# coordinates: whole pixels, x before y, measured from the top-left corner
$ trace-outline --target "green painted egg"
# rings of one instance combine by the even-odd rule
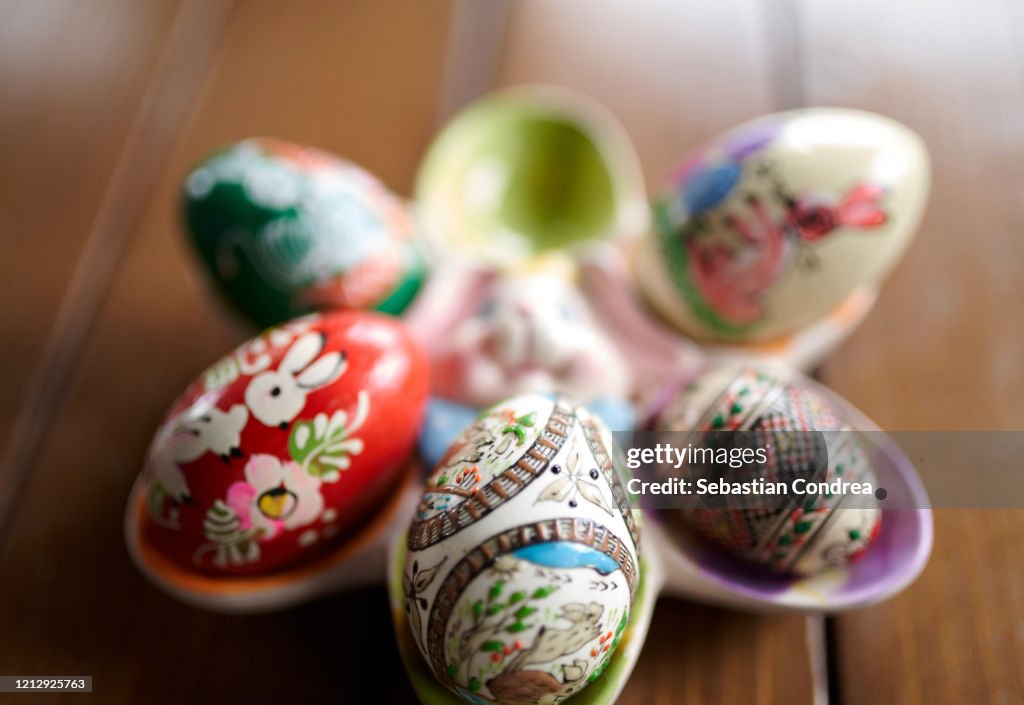
[[[414,240],[414,222],[404,203],[366,170],[320,150],[275,139],[251,138],[225,148],[204,161],[186,177],[184,192],[184,218],[191,240],[217,291],[243,316],[263,327],[312,311],[331,309],[372,309],[393,314],[401,313],[415,296],[425,277],[424,263]]]

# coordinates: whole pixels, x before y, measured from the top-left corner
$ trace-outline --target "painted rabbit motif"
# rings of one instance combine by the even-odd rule
[[[326,342],[325,336],[320,333],[306,333],[298,338],[290,347],[276,370],[261,372],[250,381],[245,391],[245,400],[254,417],[267,426],[277,426],[284,428],[297,417],[304,407],[309,393],[333,382],[343,374],[348,364],[344,353],[336,351],[321,355]]]
[[[689,270],[688,276],[703,303],[700,314],[707,319],[733,326],[756,324],[766,314],[764,302],[771,290],[787,276],[791,268],[812,268],[819,262],[812,246],[840,228],[867,230],[885,225],[889,218],[883,203],[887,188],[873,183],[855,183],[843,193],[794,192],[787,187],[772,156],[763,152],[772,145],[784,123],[774,119],[751,126],[696,154],[675,177],[678,191],[669,204],[668,217],[676,222],[673,231],[688,255],[676,261]],[[692,296],[689,287],[682,293]]]
[[[475,406],[487,406],[515,394],[525,392],[562,392],[583,402],[601,398],[626,398],[630,383],[628,365],[610,337],[601,328],[583,297],[573,284],[556,275],[541,273],[507,275],[496,281],[474,314],[459,322],[440,346],[435,364],[439,394]]]
[[[550,663],[563,656],[573,654],[591,641],[598,638],[602,630],[600,620],[604,610],[603,606],[596,601],[588,604],[578,603],[570,603],[562,606],[561,617],[569,622],[570,626],[564,629],[541,627],[533,643],[526,649],[520,652],[507,666],[506,671],[515,671],[529,665],[538,665]]]
[[[168,497],[179,503],[187,502],[191,497],[184,474],[178,464],[194,461],[208,451],[220,456],[225,462],[229,462],[231,457],[241,457],[240,435],[248,419],[248,411],[244,405],[236,404],[225,412],[201,400],[166,424],[154,442],[150,455],[149,464],[154,480]]]
[[[308,318],[289,322],[277,326],[226,356],[210,367],[203,375],[204,388],[208,391],[220,389],[230,384],[243,375],[255,375],[267,369],[271,363],[271,351],[285,346],[309,329],[310,323]]]
[[[549,664],[564,656],[572,654],[594,639],[598,638],[601,631],[600,619],[604,608],[596,601],[586,605],[579,603],[566,604],[562,608],[562,617],[570,622],[571,626],[566,629],[553,629],[541,628],[531,646],[519,653],[501,673],[487,682],[488,688],[499,702],[520,705],[527,705],[564,692],[566,684],[581,681],[586,672],[587,662],[581,659],[575,659],[572,664],[563,666],[563,680],[558,679],[549,671],[524,670],[524,666]]]
[[[880,185],[860,183],[852,187],[836,203],[827,197],[811,194],[805,194],[797,197],[787,210],[787,218],[804,242],[812,242],[821,239],[839,227],[866,228],[875,228],[887,223],[888,217],[881,204],[886,190]]]

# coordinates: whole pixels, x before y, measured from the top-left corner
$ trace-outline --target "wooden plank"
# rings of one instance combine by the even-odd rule
[[[540,83],[562,85],[584,92],[607,106],[625,126],[637,148],[649,189],[659,188],[668,172],[692,149],[719,132],[745,120],[782,108],[793,99],[793,76],[775,70],[786,56],[768,27],[787,28],[788,16],[776,14],[772,26],[764,23],[757,0],[718,2],[643,0],[627,3],[590,0],[565,1],[521,0],[513,5],[499,79],[501,85]],[[620,703],[712,703],[813,702],[813,687],[805,620],[799,616],[753,617],[670,600],[661,601],[639,664],[621,699]]]
[[[46,424],[66,394],[68,382],[76,369],[79,355],[121,252],[144,201],[153,187],[157,165],[164,159],[199,87],[229,6],[227,0],[187,0],[176,13],[164,47],[116,161],[110,180],[93,220],[77,250],[78,258],[45,344],[33,370],[12,369],[4,373],[31,378],[23,405],[13,405],[15,421],[0,469],[0,538],[11,519],[11,507],[31,466],[31,458],[45,438]],[[7,299],[13,307],[23,301],[23,295]],[[41,244],[49,239],[45,237],[36,241]]]
[[[128,0],[102,0],[88,5],[70,0],[25,0],[5,3],[0,30],[0,148],[5,166],[0,172],[0,208],[5,216],[1,232],[7,256],[0,260],[0,319],[5,343],[0,368],[0,384],[6,400],[0,408],[0,457],[6,455],[26,399],[40,396],[39,380],[57,314],[86,247],[87,237],[102,208],[103,195],[126,148],[131,127],[173,27],[180,0],[157,0],[143,9]],[[0,483],[8,476],[9,460],[0,467]],[[23,423],[17,430],[24,434],[28,429]]]
[[[148,585],[129,562],[121,535],[124,504],[149,440],[166,406],[193,376],[244,336],[206,297],[182,241],[177,220],[180,181],[191,163],[218,144],[253,134],[268,134],[315,143],[359,161],[399,189],[407,189],[418,157],[433,130],[448,21],[448,2],[324,3],[312,0],[287,4],[269,1],[239,3],[228,20],[218,59],[169,159],[159,167],[154,194],[148,197],[79,364],[79,370],[65,404],[44,421],[47,440],[30,459],[30,481],[16,500],[17,515],[0,558],[0,663],[5,673],[87,673],[96,676],[97,703],[160,703],[228,700],[365,702],[371,699],[409,701],[408,685],[400,673],[381,589],[329,600],[285,614],[243,619],[215,616],[180,605]]]
[[[1024,391],[1024,328],[1020,324],[1024,287],[1018,264],[1024,259],[1024,206],[1019,185],[1024,182],[1024,20],[1019,3],[989,1],[967,4],[954,1],[823,3],[801,2],[804,91],[809,103],[852,106],[886,113],[918,129],[933,151],[933,195],[919,238],[883,292],[876,310],[823,370],[824,379],[887,429],[1020,429],[1024,428],[1024,412],[1016,401]],[[902,595],[881,605],[838,618],[835,629],[836,660],[840,668],[838,690],[842,703],[1024,702],[1024,564],[1016,541],[1024,530],[1024,510],[937,510],[935,552],[922,577]]]
[[[767,703],[812,703],[812,677],[807,653],[805,619],[793,616],[754,616],[716,609],[675,600],[662,600],[659,604],[645,645],[633,674],[618,702],[622,705],[679,705]]]
[[[637,149],[649,187],[656,187],[688,152],[723,129],[774,109],[771,75],[762,58],[771,50],[763,32],[757,0],[731,0],[720,2],[643,0],[627,3],[575,0],[552,3],[541,0],[517,1],[511,14],[499,79],[501,85],[540,83],[563,85],[589,95],[608,107],[626,128]]]
[[[443,124],[461,108],[492,89],[496,80],[496,74],[501,61],[510,5],[510,0],[491,0],[483,4],[475,0],[454,0],[442,91],[438,109],[439,124]]]

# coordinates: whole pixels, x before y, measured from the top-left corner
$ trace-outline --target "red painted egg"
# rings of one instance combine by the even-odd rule
[[[306,561],[341,543],[368,519],[395,489],[413,449],[429,387],[427,357],[400,323],[386,316],[363,312],[341,312],[303,317],[268,330],[213,365],[173,404],[150,449],[142,479],[149,502],[143,537],[156,549],[191,570],[222,575],[264,573]]]

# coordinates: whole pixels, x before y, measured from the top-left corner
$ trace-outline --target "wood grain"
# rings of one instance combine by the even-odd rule
[[[0,457],[5,456],[26,402],[40,394],[40,381],[52,358],[46,345],[56,331],[53,325],[86,249],[87,235],[101,213],[104,191],[128,145],[129,135],[157,67],[180,4],[179,0],[159,0],[143,6],[121,0],[101,0],[88,6],[71,0],[23,0],[4,4],[0,26],[0,140],[5,167],[0,172],[0,208],[5,216],[1,237],[9,255],[0,259],[0,322],[4,331],[0,384],[6,400],[0,407]],[[0,488],[11,471],[8,457],[0,467]]]
[[[812,678],[807,651],[805,619],[792,616],[755,616],[725,611],[675,600],[662,600],[657,606],[653,622],[638,663],[618,703],[654,705],[699,705],[703,703],[812,703]]]
[[[933,196],[918,239],[884,291],[874,312],[824,369],[824,379],[887,429],[972,429],[1023,430],[1024,414],[1016,400],[1024,391],[1024,326],[1020,325],[1024,287],[1019,265],[1024,259],[1024,206],[1019,185],[1024,182],[1024,17],[1018,4],[987,1],[969,4],[943,0],[935,2],[801,3],[804,93],[810,103],[847,105],[887,113],[921,132],[933,155]],[[838,618],[835,631],[841,702],[910,704],[941,702],[1024,703],[1024,566],[1017,543],[1024,530],[1024,508],[1001,510],[938,509],[934,555],[922,576],[910,589],[892,601]]]
[[[635,145],[650,189],[660,187],[668,173],[694,148],[727,127],[775,108],[771,74],[766,60],[772,50],[764,33],[757,0],[731,0],[712,3],[639,0],[629,3],[577,0],[550,3],[542,0],[517,1],[510,16],[504,54],[498,78],[500,86],[536,82],[567,86],[599,100],[623,123]]]
[[[371,692],[385,700],[410,701],[404,677],[382,678],[369,674],[399,668],[382,590],[331,600],[279,615],[245,619],[216,616],[181,606],[146,583],[127,559],[121,528],[126,497],[163,410],[190,379],[246,334],[212,306],[182,243],[177,216],[180,182],[189,165],[218,144],[254,134],[270,134],[318,144],[360,162],[400,189],[408,187],[419,155],[433,129],[447,29],[448,3],[281,3],[240,2],[229,17],[215,65],[204,75],[204,89],[181,128],[170,157],[157,168],[154,190],[146,199],[93,331],[83,351],[67,401],[46,421],[46,442],[31,459],[30,480],[17,497],[14,522],[0,560],[0,582],[0,662],[4,673],[88,673],[95,676],[94,703],[167,703],[209,700],[368,702]],[[90,699],[76,694],[71,703]]]

